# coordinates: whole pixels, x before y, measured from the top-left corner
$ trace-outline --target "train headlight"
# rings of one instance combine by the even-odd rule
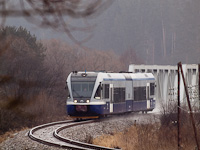
[[[102,98],[98,97],[96,97],[94,98],[100,100]]]
[[[86,100],[87,103],[91,102],[89,101],[91,100]]]
[[[74,99],[74,103],[77,103],[79,101],[75,100]]]

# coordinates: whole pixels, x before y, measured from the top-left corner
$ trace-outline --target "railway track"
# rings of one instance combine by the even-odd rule
[[[36,141],[50,146],[54,146],[63,148],[67,149],[86,150],[90,149],[105,150],[114,150],[114,148],[103,147],[91,144],[81,142],[70,139],[59,135],[59,132],[65,129],[68,129],[72,127],[81,125],[85,124],[89,124],[97,121],[95,120],[91,120],[87,121],[83,121],[79,122],[71,121],[63,121],[50,123],[38,126],[33,128],[29,131],[28,135],[31,139]]]

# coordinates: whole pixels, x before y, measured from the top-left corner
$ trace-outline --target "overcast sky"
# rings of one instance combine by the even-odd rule
[[[160,64],[160,62],[167,64],[173,64],[178,62],[176,61],[185,61],[185,63],[198,63],[199,59],[194,57],[198,56],[200,39],[200,31],[198,27],[200,22],[198,18],[200,18],[200,12],[198,6],[199,2],[194,0],[188,1],[176,0],[178,1],[170,0],[115,0],[113,4],[107,9],[101,13],[101,15],[83,20],[81,19],[75,21],[71,19],[72,24],[79,26],[84,26],[85,20],[91,26],[96,25],[89,33],[83,32],[73,32],[74,37],[79,40],[92,34],[93,35],[90,40],[83,44],[87,47],[102,50],[113,50],[120,54],[129,49],[133,49],[144,61],[146,64]],[[48,27],[42,28],[28,22],[22,18],[7,18],[7,24],[10,25],[21,26],[25,27],[38,37],[38,39],[48,39],[55,38],[60,39],[68,43],[73,44],[72,40],[62,31],[61,33],[55,29],[47,28]],[[168,61],[167,59],[171,57]]]
[[[73,33],[76,39],[79,40],[92,34],[92,38],[85,43],[84,44],[85,46],[97,49],[103,50],[107,50],[107,49],[111,50],[120,51],[127,48],[123,46],[125,45],[129,46],[123,42],[126,40],[123,40],[123,35],[127,34],[120,30],[126,27],[122,27],[123,23],[120,23],[120,19],[118,25],[115,25],[115,30],[112,29],[114,19],[117,14],[119,10],[118,5],[119,5],[117,0],[115,0],[115,2],[107,9],[98,16],[91,18],[85,19],[85,20],[81,19],[75,21],[78,25],[86,20],[88,22],[91,26],[95,26],[89,33],[85,32],[77,32]],[[34,34],[40,39],[58,38],[63,40],[69,43],[73,43],[72,42],[67,36],[65,33],[57,31],[56,29],[48,28],[42,28],[29,22],[23,18],[22,17],[18,18],[16,18],[10,17],[9,19],[8,17],[6,24],[8,25],[21,26],[25,27],[29,30],[30,30],[32,34]],[[126,12],[124,12],[124,15],[126,15]]]

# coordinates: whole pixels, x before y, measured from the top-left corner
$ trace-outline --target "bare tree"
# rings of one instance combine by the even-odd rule
[[[141,60],[137,55],[134,49],[130,48],[123,53],[122,54],[120,57],[120,61],[125,65],[123,66],[128,66],[130,64],[140,64],[143,62]]]
[[[61,30],[65,32],[73,41],[79,44],[87,40],[91,37],[91,35],[87,37],[81,41],[76,40],[73,35],[72,31],[79,31],[84,32],[89,30],[95,26],[89,26],[86,20],[84,20],[85,23],[86,24],[80,27],[75,26],[71,21],[72,17],[74,19],[82,19],[90,17],[93,17],[100,14],[103,11],[114,1],[112,0],[16,0],[0,0],[0,7],[1,25],[3,26],[5,23],[7,18],[10,17],[23,17],[30,22],[37,25],[41,27],[47,27],[47,26],[57,30]]]
[[[116,71],[120,71],[122,67],[122,63],[119,60],[119,56],[112,51],[103,51],[92,49],[87,48],[85,47],[81,48],[77,45],[73,46],[70,45],[61,41],[54,39],[52,39],[47,41],[43,41],[45,44],[47,48],[46,55],[46,64],[48,68],[51,68],[51,72],[55,72],[64,75],[64,79],[66,78],[67,74],[71,72],[73,70],[80,70],[84,71],[85,69],[89,71],[93,70],[97,71],[102,70]],[[61,71],[62,73],[59,72]]]

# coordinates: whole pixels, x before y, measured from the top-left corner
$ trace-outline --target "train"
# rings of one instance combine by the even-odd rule
[[[100,72],[72,71],[68,76],[66,82],[67,87],[68,91],[68,95],[66,104],[67,108],[67,113],[70,117],[78,119],[97,118],[104,116],[116,114],[120,114],[132,112],[145,112],[152,111],[155,107],[156,100],[155,97],[155,91],[156,83],[154,75],[151,73],[139,73],[123,72],[117,73],[101,71],[103,72]]]

